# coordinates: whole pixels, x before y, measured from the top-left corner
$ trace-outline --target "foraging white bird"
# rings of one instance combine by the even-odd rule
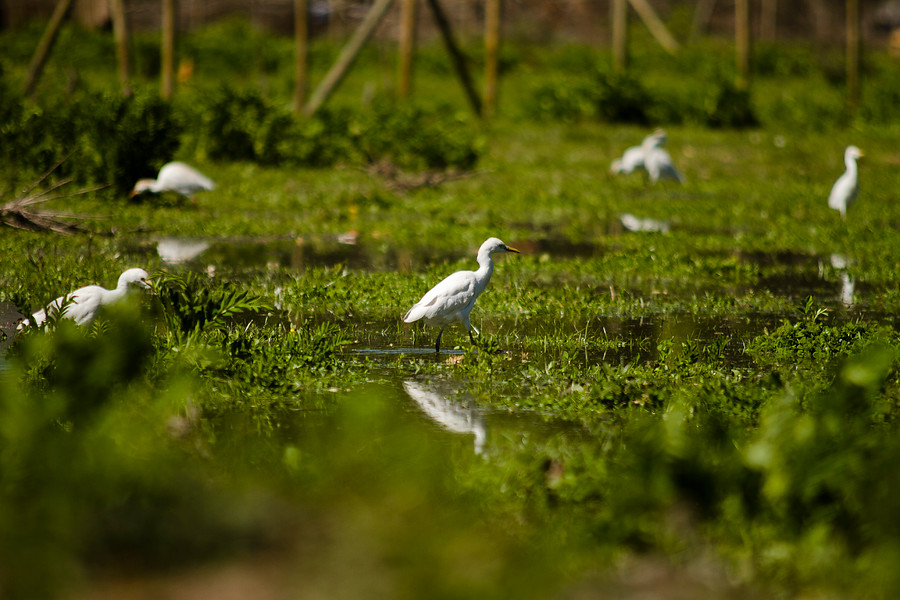
[[[865,155],[857,146],[851,145],[845,149],[844,158],[846,169],[844,173],[837,179],[832,188],[829,196],[828,203],[829,207],[839,211],[842,218],[846,218],[846,212],[849,207],[856,199],[858,192],[858,177],[856,160]]]
[[[645,168],[644,155],[644,150],[642,146],[633,146],[626,149],[621,157],[613,161],[610,168],[610,172],[614,174],[630,174],[636,170]]]
[[[45,308],[33,314],[31,319],[26,319],[19,324],[17,329],[22,330],[25,326],[42,324],[47,318],[47,311],[63,311],[59,317],[71,319],[79,326],[90,324],[96,316],[100,308],[118,301],[126,295],[132,285],[146,289],[150,288],[149,274],[144,270],[139,268],[132,268],[123,272],[119,277],[117,287],[111,291],[98,285],[85,286],[56,299]]]
[[[644,153],[644,157],[645,167],[649,174],[651,183],[655,183],[662,179],[673,179],[679,183],[683,183],[683,177],[679,171],[675,168],[671,157],[667,151],[663,148],[667,140],[667,136],[664,130],[658,129],[644,140],[642,146]]]
[[[440,349],[440,341],[444,328],[455,321],[461,322],[466,328],[472,343],[475,343],[471,332],[481,333],[470,324],[469,315],[478,296],[484,291],[490,280],[494,266],[492,254],[502,252],[520,253],[516,249],[508,246],[500,240],[492,237],[485,241],[479,249],[477,256],[479,267],[478,271],[458,271],[448,276],[425,294],[422,299],[408,310],[403,319],[407,324],[423,319],[427,325],[441,327],[434,346],[437,354]]]
[[[133,197],[145,192],[160,193],[168,191],[172,191],[188,198],[198,191],[215,189],[215,183],[197,170],[182,162],[171,162],[164,165],[160,170],[156,179],[141,179],[135,185],[129,197]]]

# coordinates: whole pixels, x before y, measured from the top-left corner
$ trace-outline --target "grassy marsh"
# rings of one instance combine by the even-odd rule
[[[179,126],[177,158],[191,162],[219,184],[189,202],[168,196],[133,203],[113,187],[51,202],[53,209],[97,216],[88,235],[58,236],[3,228],[0,237],[0,301],[25,313],[82,284],[111,284],[123,267],[144,266],[162,287],[114,310],[87,332],[69,326],[21,335],[0,360],[0,540],[0,590],[11,597],[83,596],[161,580],[173,590],[197,573],[242,577],[268,598],[292,593],[338,597],[571,597],[636,593],[633,573],[669,572],[674,588],[705,597],[896,596],[899,537],[896,522],[898,388],[896,314],[899,303],[896,120],[879,101],[892,81],[888,56],[871,56],[868,104],[857,119],[848,119],[822,62],[806,48],[763,49],[767,67],[755,84],[752,100],[762,125],[748,129],[715,129],[699,123],[703,106],[668,115],[669,150],[688,182],[649,186],[642,175],[612,177],[608,165],[625,147],[639,143],[647,126],[606,123],[579,109],[542,121],[527,111],[533,89],[566,79],[577,92],[610,57],[592,48],[510,48],[499,118],[480,126],[468,115],[438,47],[425,47],[416,74],[424,126],[447,156],[478,152],[462,178],[401,192],[369,159],[415,162],[394,137],[373,134],[392,121],[367,122],[366,86],[384,102],[394,66],[384,45],[365,54],[335,101],[351,115],[347,130],[322,120],[341,160],[315,167],[286,151],[281,161],[210,158],[204,98],[223,86],[260,91],[271,116],[289,103],[291,43],[228,22],[184,38],[180,51],[197,65],[171,109]],[[83,101],[82,93],[114,90],[108,36],[65,29],[35,104],[14,97],[36,32],[5,32],[0,41],[5,105],[26,109],[5,131]],[[501,260],[472,317],[483,336],[473,349],[459,326],[448,328],[439,358],[430,351],[436,331],[401,324],[402,313],[445,274],[473,267],[475,248],[493,235],[524,252]],[[642,48],[634,58],[651,98],[690,108],[686,73],[697,76],[698,95],[712,95],[731,55],[713,43],[673,59]],[[864,148],[860,198],[844,222],[825,202],[850,142]],[[82,133],[34,151],[39,163],[3,167],[8,189],[21,189],[90,135]],[[430,420],[408,390],[423,387],[434,403],[460,407],[467,426],[486,430],[484,449],[474,453],[472,437]],[[139,93],[153,93],[155,40],[136,37]],[[166,262],[159,241],[173,239],[209,245],[184,263]],[[78,185],[96,183],[78,165],[98,164],[87,145],[61,167]],[[666,221],[668,233],[633,233],[621,225],[624,213]],[[320,76],[337,47],[322,40],[313,50],[313,77]],[[227,41],[236,30],[254,51],[236,55]],[[69,93],[61,88],[67,68],[79,73]],[[254,148],[281,152],[260,133]]]

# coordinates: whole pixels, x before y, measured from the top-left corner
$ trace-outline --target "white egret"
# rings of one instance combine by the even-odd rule
[[[845,172],[837,179],[832,188],[829,196],[828,203],[829,207],[839,211],[842,218],[846,218],[846,212],[849,207],[856,199],[858,192],[858,177],[856,160],[864,156],[863,152],[856,146],[852,145],[845,148],[844,160],[846,168]]]
[[[622,156],[612,162],[610,169],[611,173],[616,174],[630,174],[636,170],[645,168],[644,157],[644,149],[640,146],[633,146],[626,149]]]
[[[197,170],[182,162],[171,162],[164,165],[160,170],[156,179],[141,179],[135,185],[129,196],[133,197],[145,192],[160,193],[168,191],[175,192],[183,196],[188,197],[199,191],[215,189],[215,183]]]
[[[448,276],[425,294],[422,299],[408,310],[403,319],[407,324],[423,319],[427,325],[440,327],[435,346],[436,354],[440,349],[440,341],[444,328],[455,321],[461,322],[466,328],[473,344],[472,328],[479,333],[470,323],[469,315],[478,296],[484,291],[490,280],[494,266],[492,254],[500,252],[520,253],[515,249],[510,247],[497,238],[490,238],[481,245],[477,255],[478,271],[458,271]]]
[[[659,129],[646,138],[642,144],[644,152],[644,157],[645,167],[649,174],[651,183],[655,183],[662,179],[672,179],[683,184],[683,177],[679,171],[675,168],[671,157],[667,151],[663,148],[667,140],[667,136],[664,130]]]
[[[80,326],[90,324],[101,307],[116,302],[125,296],[132,285],[146,289],[150,288],[149,274],[144,270],[139,268],[132,268],[123,272],[119,277],[117,287],[111,291],[98,285],[85,286],[56,299],[45,308],[33,314],[30,320],[26,319],[16,328],[20,330],[27,325],[41,325],[47,318],[47,311],[62,311],[59,317],[73,320]]]

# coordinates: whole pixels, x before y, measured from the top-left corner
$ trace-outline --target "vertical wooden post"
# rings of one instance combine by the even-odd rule
[[[451,58],[455,70],[459,78],[471,106],[476,115],[482,116],[482,104],[473,84],[467,67],[465,57],[456,44],[450,24],[438,0],[428,0],[428,4],[431,9],[436,22],[441,33],[446,48]]]
[[[162,32],[161,47],[161,96],[165,99],[171,99],[174,88],[174,49],[175,27],[175,0],[162,0],[161,25]]]
[[[846,0],[846,48],[847,102],[848,111],[855,113],[859,105],[860,99],[860,50],[861,46],[860,37],[860,9],[859,0]]]
[[[698,0],[693,16],[690,37],[692,40],[707,32],[708,25],[716,5],[716,0]]]
[[[777,11],[777,0],[762,0],[760,11],[760,30],[759,32],[760,38],[771,41],[775,41],[776,35]]]
[[[301,114],[304,108],[307,89],[308,38],[308,0],[294,0],[295,59],[295,80],[293,110],[295,114]]]
[[[483,109],[486,116],[490,116],[495,111],[497,102],[498,69],[501,20],[501,0],[486,0],[485,9],[485,75],[483,97]]]
[[[417,0],[402,0],[401,4],[399,57],[398,70],[398,97],[405,100],[410,96],[412,89],[412,69],[416,40],[417,6]]]
[[[310,117],[325,101],[337,87],[346,75],[362,48],[390,7],[394,0],[377,0],[370,9],[365,18],[341,52],[335,63],[318,86],[311,95],[308,103],[304,106],[303,114]]]
[[[37,48],[30,64],[29,69],[24,86],[24,93],[29,96],[33,95],[35,89],[38,81],[41,75],[50,51],[55,40],[59,29],[68,11],[71,4],[71,0],[59,0],[56,6],[49,22],[40,40]]]
[[[109,6],[114,34],[118,67],[120,82],[122,84],[123,92],[126,97],[131,96],[130,81],[130,70],[128,50],[128,41],[127,28],[123,0],[109,0]]]
[[[748,89],[750,80],[750,23],[749,0],[735,0],[735,27],[736,49],[737,75],[737,86],[741,89]]]
[[[628,66],[628,0],[612,0],[611,7],[612,39],[614,68],[616,72],[622,73],[626,71]]]

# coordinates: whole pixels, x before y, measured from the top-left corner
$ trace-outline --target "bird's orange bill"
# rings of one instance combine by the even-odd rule
[[[506,246],[506,250],[509,252],[517,253],[521,253],[520,251],[512,247],[508,246]]]

